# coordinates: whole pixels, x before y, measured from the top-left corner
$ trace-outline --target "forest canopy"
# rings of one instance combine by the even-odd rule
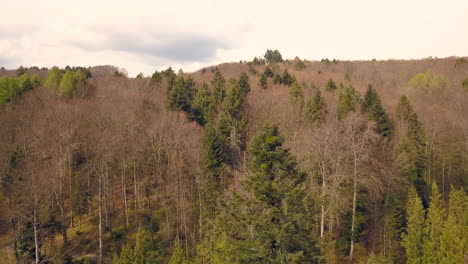
[[[20,68],[0,72],[0,263],[182,263],[186,264],[237,263],[464,263],[468,250],[468,136],[468,103],[465,64],[460,58],[404,61],[359,61],[284,59],[278,50],[267,50],[264,56],[249,62],[220,64],[194,72],[174,71],[171,67],[131,79],[123,68],[112,67]]]

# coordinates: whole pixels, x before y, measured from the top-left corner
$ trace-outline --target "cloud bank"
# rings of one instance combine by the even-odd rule
[[[430,56],[467,56],[468,37],[466,33],[468,2],[463,0],[432,1],[414,1],[398,0],[385,2],[368,0],[349,1],[341,0],[321,1],[291,0],[249,1],[245,0],[151,1],[98,1],[84,0],[69,2],[52,0],[48,1],[17,0],[3,2],[0,11],[0,66],[15,68],[20,65],[29,66],[77,65],[86,66],[110,64],[126,68],[132,76],[142,72],[146,75],[170,66],[188,71],[193,71],[205,66],[227,61],[249,60],[264,53],[267,48],[279,49],[287,59],[296,56],[309,59],[333,58],[342,59],[361,59],[418,58]]]

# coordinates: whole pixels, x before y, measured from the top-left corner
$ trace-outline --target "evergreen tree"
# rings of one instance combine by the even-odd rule
[[[325,90],[328,91],[336,90],[337,88],[337,87],[333,79],[330,78],[327,82],[327,84],[325,86]]]
[[[213,97],[216,104],[221,104],[224,99],[226,95],[226,81],[225,79],[219,70],[220,69],[217,69],[214,76],[212,81],[213,91]]]
[[[249,82],[249,78],[247,74],[244,72],[242,72],[240,76],[238,84],[239,84],[240,89],[242,93],[247,94],[251,90]]]
[[[265,74],[262,74],[260,77],[259,83],[258,84],[261,88],[266,89],[268,85],[268,81]]]
[[[281,53],[277,50],[270,50],[268,48],[264,56],[265,61],[269,64],[274,63],[282,62],[283,60]]]
[[[402,95],[397,106],[396,113],[396,118],[401,121],[404,122],[408,122],[414,113],[413,107],[411,105],[407,96],[406,95]]]
[[[381,101],[377,93],[373,87],[369,85],[364,97],[363,101],[361,103],[361,107],[362,111],[368,114],[369,119],[375,122],[377,126],[375,131],[384,137],[388,137],[391,136],[392,129],[390,121],[381,103]]]
[[[283,84],[287,86],[291,86],[296,80],[294,76],[290,75],[287,69],[285,68],[281,77],[280,82],[282,84]]]
[[[204,126],[209,120],[213,118],[216,109],[212,98],[211,93],[208,88],[208,85],[204,82],[201,87],[197,90],[191,106],[191,110],[190,119],[195,121],[201,125]]]
[[[304,200],[305,195],[303,182],[306,175],[298,171],[295,159],[288,151],[282,147],[283,140],[279,133],[278,127],[274,125],[266,125],[252,141],[250,149],[251,158],[249,168],[251,174],[246,183],[246,189],[250,191],[254,198],[253,205],[256,210],[254,217],[256,232],[255,239],[261,247],[257,249],[259,262],[278,263],[314,263],[317,256],[313,240],[306,231],[302,222],[305,213]]]
[[[73,97],[75,89],[75,81],[72,73],[69,69],[64,75],[60,82],[60,84],[58,88],[58,93],[61,97],[66,99],[70,99]]]
[[[148,231],[143,228],[144,227],[139,226],[138,231],[136,236],[136,240],[134,252],[134,262],[144,264],[148,263],[148,264],[153,262],[150,261],[151,251],[153,250],[153,246],[152,242],[151,237]]]
[[[190,76],[185,80],[183,76],[179,76],[170,92],[169,97],[169,109],[174,110],[181,110],[187,113],[191,113],[191,106],[193,98],[194,88],[195,84],[192,78]]]
[[[449,208],[448,217],[444,225],[444,228],[440,240],[440,248],[437,252],[439,261],[442,264],[463,263],[464,261],[465,255],[468,250],[468,197],[462,188],[458,190],[452,186],[451,189],[449,201]]]
[[[244,93],[239,85],[235,83],[228,93],[226,100],[226,104],[224,110],[226,113],[234,119],[238,120],[242,119],[241,113],[246,102],[246,94]]]
[[[222,141],[218,133],[213,126],[207,126],[204,131],[203,140],[203,162],[204,166],[208,171],[215,172],[221,167],[224,161],[224,158],[222,146]]]
[[[272,78],[274,76],[274,72],[272,70],[269,66],[267,66],[264,71],[263,75],[265,75],[265,77],[270,78]]]
[[[380,100],[376,91],[373,87],[372,85],[368,85],[368,89],[367,89],[363,99],[361,103],[361,110],[366,113],[370,111],[370,109],[374,103],[378,100],[380,101]]]
[[[408,121],[408,126],[400,142],[399,149],[398,163],[401,175],[415,186],[425,205],[426,203],[426,196],[424,192],[425,188],[425,182],[423,178],[426,160],[424,137],[421,125],[417,117],[416,113],[412,113]]]
[[[135,254],[133,249],[130,245],[126,244],[125,243],[122,247],[120,254],[115,253],[112,260],[112,264],[127,264],[131,263],[131,264],[135,263]]]
[[[326,107],[325,99],[323,98],[319,89],[316,89],[314,96],[314,97],[309,99],[306,104],[306,116],[308,121],[312,124],[319,124],[323,120],[326,113],[327,112]]]
[[[174,248],[173,253],[168,263],[169,264],[184,264],[188,263],[184,255],[185,255],[181,246],[178,239],[176,239],[175,247]]]
[[[346,117],[345,116],[349,113],[355,111],[358,104],[360,100],[360,96],[358,92],[351,86],[346,86],[344,87],[340,87],[339,94],[339,98],[338,113],[340,118]]]
[[[157,71],[156,71],[152,74],[150,83],[153,85],[159,86],[162,82],[162,74]]]
[[[446,214],[443,202],[441,195],[438,190],[437,186],[434,181],[432,184],[432,192],[430,204],[428,209],[427,218],[424,229],[425,236],[423,250],[423,263],[428,264],[439,264],[440,262],[438,255],[441,249],[440,247],[441,245],[440,241],[443,230],[444,220]]]
[[[295,81],[291,86],[289,90],[289,98],[291,102],[291,103],[295,104],[299,103],[303,101],[303,98],[302,87]]]
[[[167,82],[166,93],[169,98],[171,93],[172,89],[175,85],[177,76],[174,71],[170,66],[169,68],[163,71],[162,71],[161,75],[165,77]]]
[[[412,185],[408,193],[407,216],[407,224],[406,233],[402,233],[402,245],[405,249],[407,258],[407,264],[422,264],[423,250],[424,232],[425,214],[422,202],[415,188]]]

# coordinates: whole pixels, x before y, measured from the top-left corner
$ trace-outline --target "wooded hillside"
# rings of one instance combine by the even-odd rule
[[[263,58],[208,67],[193,73],[175,72],[170,68],[147,77],[128,78],[124,70],[113,67],[22,68],[17,70],[0,70],[0,263],[204,263],[466,263],[468,258],[468,64],[465,58],[425,59],[421,60],[355,61],[283,59],[278,51],[269,50]]]

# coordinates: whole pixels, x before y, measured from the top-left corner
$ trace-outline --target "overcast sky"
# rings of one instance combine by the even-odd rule
[[[267,49],[279,49],[285,58],[299,57],[311,60],[319,60],[326,57],[344,60],[351,59],[403,59],[432,57],[468,56],[468,0],[319,0],[258,1],[250,0],[193,0],[113,1],[84,0],[72,1],[0,0],[0,66],[15,68],[19,66],[74,66],[113,65],[126,68],[132,77],[142,71],[145,75],[171,66],[176,69],[182,68],[186,71],[193,71],[216,63],[244,60],[250,60],[255,56],[262,56]]]

